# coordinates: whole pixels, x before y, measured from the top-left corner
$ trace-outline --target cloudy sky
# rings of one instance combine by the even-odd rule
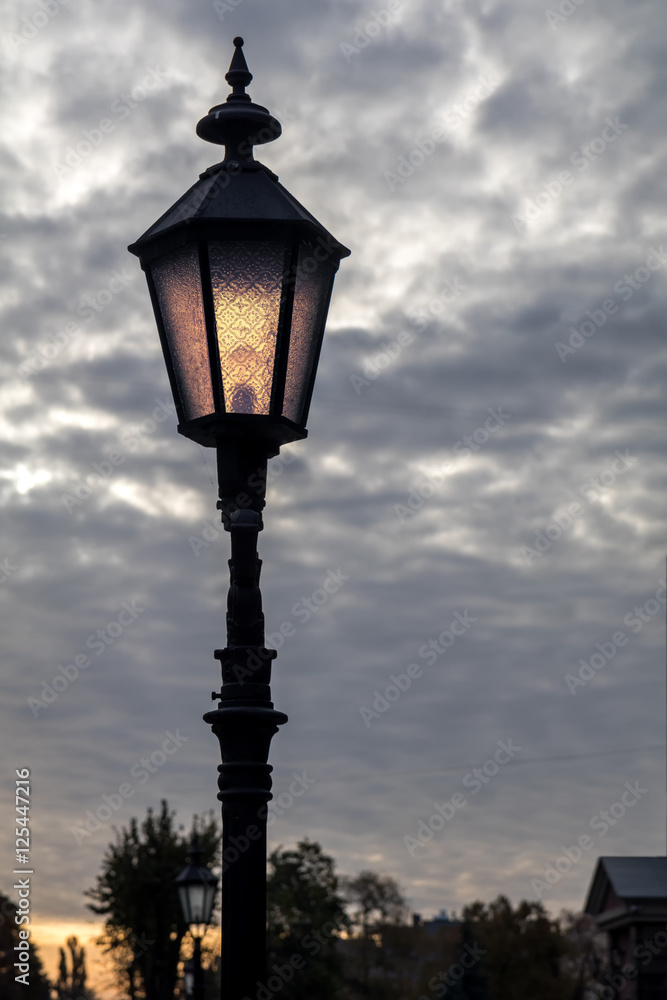
[[[286,806],[270,828],[271,846],[316,838],[347,874],[369,867],[398,877],[413,908],[427,915],[498,895],[543,900],[551,912],[582,906],[597,855],[658,855],[665,850],[665,689],[664,646],[666,291],[664,6],[656,0],[564,0],[551,8],[528,0],[406,0],[150,2],[23,0],[3,13],[2,277],[0,609],[3,641],[2,800],[11,810],[15,767],[31,769],[35,923],[61,939],[88,919],[82,892],[92,885],[113,828],[167,799],[183,823],[216,804],[217,742],[201,719],[220,674],[212,650],[223,645],[229,539],[216,522],[215,455],[178,435],[144,276],[126,248],[220,156],[195,136],[196,121],[229,93],[224,79],[236,34],[245,36],[252,97],[283,121],[283,138],[257,152],[296,197],[353,252],[338,272],[306,441],[285,449],[274,465],[260,550],[267,632],[292,624],[274,667],[274,702],[291,720],[273,740],[274,790]],[[133,794],[90,836],[77,829],[128,781]],[[545,887],[546,868],[585,837],[582,857]],[[10,892],[15,845],[7,827],[0,847],[3,889]],[[317,604],[326,577],[339,582],[325,604]],[[160,762],[146,778],[138,763],[153,753]],[[295,773],[309,786],[289,804]]]

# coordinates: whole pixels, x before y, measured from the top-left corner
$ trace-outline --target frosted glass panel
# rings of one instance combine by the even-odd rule
[[[229,243],[212,242],[209,247],[210,269],[226,413],[269,414],[285,257],[285,245],[273,242]]]
[[[185,421],[213,413],[214,409],[201,289],[198,254],[196,246],[188,246],[154,262],[151,269],[170,352]]]
[[[325,321],[331,289],[333,270],[329,263],[316,261],[312,254],[312,247],[300,246],[299,253],[293,310],[292,328],[289,352],[283,410],[285,416],[299,424],[304,422],[305,416],[303,412],[313,367]]]

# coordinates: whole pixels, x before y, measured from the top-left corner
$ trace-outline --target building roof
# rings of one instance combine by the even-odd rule
[[[610,891],[622,903],[632,900],[667,900],[667,855],[656,857],[600,857],[594,873],[585,907],[585,912],[594,915],[600,914],[606,907],[606,902]]]

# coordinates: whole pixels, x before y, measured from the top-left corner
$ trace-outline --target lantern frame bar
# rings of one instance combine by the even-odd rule
[[[176,408],[179,425],[186,424],[181,396],[172,359],[158,295],[151,269],[144,268],[157,327],[163,355],[174,402]]]
[[[317,317],[316,329],[319,324],[318,340],[312,355],[312,367],[305,390],[302,412],[303,426],[307,422],[323,343],[327,316],[332,295],[336,272],[338,268],[338,263],[331,270],[325,294],[322,299]]]
[[[215,310],[210,269],[210,260],[208,240],[198,240],[198,255],[203,308],[210,368],[212,393],[215,412],[226,416],[225,396],[219,358],[219,347],[217,337]]]
[[[293,241],[286,244],[281,283],[281,294],[273,371],[272,389],[269,413],[273,416],[282,416],[286,380],[292,329],[293,308],[297,276],[296,272],[300,243]]]

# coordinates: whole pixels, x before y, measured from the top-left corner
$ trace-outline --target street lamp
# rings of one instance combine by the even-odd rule
[[[275,174],[253,159],[253,147],[278,138],[281,124],[244,92],[252,78],[242,52],[243,38],[234,38],[235,51],[226,78],[233,90],[224,104],[215,106],[198,124],[197,133],[202,139],[225,146],[225,158],[202,173],[197,183],[128,249],[139,257],[147,279],[182,434],[200,444],[216,448],[222,522],[231,535],[230,585],[227,615],[227,646],[214,652],[222,671],[222,689],[212,694],[219,707],[203,716],[220,741],[222,760],[219,783],[223,822],[222,928],[222,990],[225,1000],[239,1000],[253,993],[266,971],[266,805],[271,797],[271,767],[267,764],[271,739],[288,717],[274,709],[269,684],[275,651],[265,648],[257,541],[265,500],[267,460],[277,455],[281,445],[306,437],[306,423],[335,272],[348,251],[279,183]]]
[[[188,854],[188,864],[175,880],[185,922],[189,927],[194,940],[193,965],[185,968],[185,981],[186,995],[194,1000],[204,1000],[204,987],[201,962],[201,940],[211,919],[215,901],[218,879],[203,863],[203,854],[195,836]]]

